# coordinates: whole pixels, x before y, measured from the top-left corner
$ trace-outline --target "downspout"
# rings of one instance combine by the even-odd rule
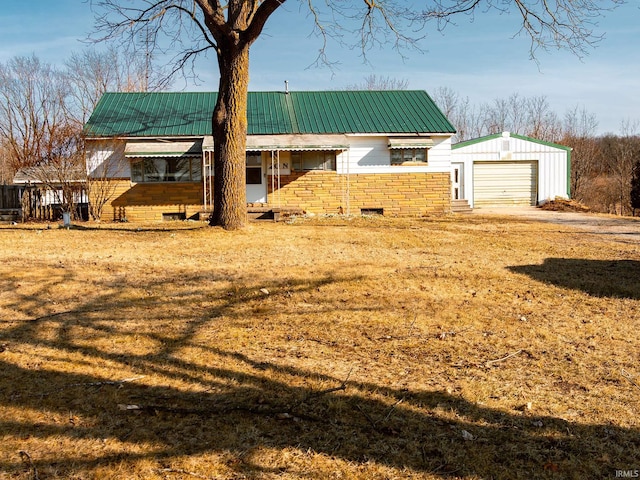
[[[571,153],[573,149],[574,148],[569,148],[567,151],[567,193],[568,199],[571,199]]]

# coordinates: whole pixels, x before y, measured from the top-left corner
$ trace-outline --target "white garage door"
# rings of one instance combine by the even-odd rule
[[[513,206],[536,205],[537,199],[537,161],[522,161],[520,162],[474,162],[474,207],[493,206]]]

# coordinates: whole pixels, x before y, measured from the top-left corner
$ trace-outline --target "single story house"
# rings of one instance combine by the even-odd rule
[[[451,138],[456,130],[425,91],[351,91],[249,92],[247,113],[246,192],[248,208],[294,209],[312,213],[376,213],[411,216],[449,212],[451,208]],[[88,148],[87,167],[89,175],[114,183],[114,194],[104,209],[104,219],[138,221],[201,217],[212,209],[212,152],[211,119],[217,93],[146,92],[142,93],[106,93],[100,100],[85,127]]]
[[[462,142],[452,145],[452,178],[452,203],[467,202],[471,208],[538,205],[557,198],[570,198],[571,148],[557,144],[507,132],[496,134]]]

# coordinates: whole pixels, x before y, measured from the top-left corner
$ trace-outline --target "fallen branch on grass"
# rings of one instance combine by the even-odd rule
[[[113,381],[109,381],[87,382],[68,384],[51,391],[47,392],[43,392],[36,394],[28,395],[28,397],[42,397],[50,395],[62,391],[66,389],[78,387],[89,387],[114,386],[120,386],[125,383],[128,383],[136,381],[145,377],[146,376],[142,375],[121,380]],[[23,395],[14,395],[13,398],[19,398]]]
[[[402,397],[389,407],[387,414],[382,418],[375,420],[358,404],[356,404],[356,408],[361,412],[370,424],[374,430],[383,433],[387,434],[391,433],[392,434],[396,432],[392,428],[379,426],[379,423],[387,421],[397,406],[405,400]]]
[[[426,340],[433,338],[443,340],[448,337],[452,337],[473,329],[470,326],[459,331],[450,331],[437,333],[427,334],[418,333],[414,334],[410,333],[413,329],[413,324],[412,324],[409,331],[409,334],[396,336],[388,335],[380,337],[374,339],[365,334],[365,337],[371,340],[385,341],[394,340],[406,340],[412,338],[422,338]]]
[[[353,366],[348,373],[347,376],[338,387],[334,387],[316,392],[312,392],[302,401],[297,404],[305,403],[309,399],[338,391],[342,391],[346,390],[346,384],[350,377],[353,370]]]
[[[377,422],[372,419],[370,415],[366,412],[364,410],[359,404],[355,404],[358,409],[364,416],[369,422],[374,429],[378,428],[377,427]]]
[[[283,419],[321,421],[321,418],[297,411],[303,405],[313,399],[333,392],[346,390],[346,385],[351,375],[353,367],[339,386],[309,393],[306,397],[295,403],[282,407],[275,405],[246,406],[240,405],[224,407],[200,408],[191,408],[177,407],[155,404],[118,404],[119,411],[140,412],[145,412],[155,414],[159,412],[186,415],[222,415],[237,412],[243,412],[257,415],[274,416],[279,419]]]
[[[155,470],[159,473],[173,473],[183,475],[188,475],[197,478],[208,480],[213,480],[214,477],[205,476],[203,475],[181,469],[163,468]]]
[[[510,358],[514,357],[523,352],[523,350],[521,349],[504,357],[498,359],[492,360],[485,362],[485,367],[489,367],[494,364],[500,362],[504,361]]]
[[[640,389],[640,385],[633,380],[633,376],[629,373],[627,372],[623,369],[621,369],[621,373],[624,378],[626,379],[633,385],[637,388]]]
[[[23,461],[31,471],[31,476],[32,480],[39,480],[39,475],[36,466],[35,466],[29,453],[25,451],[20,451],[19,453],[22,461]]]
[[[82,309],[61,311],[51,313],[27,320],[31,322],[38,322],[46,320],[60,316],[75,314],[94,313],[99,312],[105,310],[98,308],[90,308],[86,309]]]
[[[161,412],[178,415],[195,415],[199,416],[226,415],[239,412],[254,415],[261,415],[275,418],[279,420],[291,420],[296,421],[305,420],[315,422],[323,422],[323,418],[296,411],[289,407],[283,408],[264,406],[259,407],[239,405],[219,408],[214,407],[208,408],[191,408],[177,407],[155,404],[118,404],[119,410],[137,413],[148,413],[155,415]]]
[[[124,383],[129,383],[143,378],[146,376],[143,375],[116,381],[107,381],[91,382],[70,384],[63,387],[63,388],[78,387],[88,387],[99,386],[114,385],[119,386]]]
[[[398,400],[390,407],[388,412],[384,418],[384,421],[388,420],[388,419],[397,406],[398,405],[404,401],[404,398],[402,398]]]

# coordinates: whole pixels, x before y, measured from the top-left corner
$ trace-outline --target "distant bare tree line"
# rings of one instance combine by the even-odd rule
[[[570,189],[572,198],[598,212],[629,214],[634,212],[631,197],[631,183],[635,167],[640,160],[640,123],[626,119],[621,121],[620,134],[597,135],[598,121],[596,116],[583,108],[575,107],[565,112],[563,116],[558,115],[545,96],[525,97],[515,93],[506,98],[496,98],[492,102],[476,105],[450,88],[441,87],[432,92],[433,99],[458,130],[454,141],[462,141],[507,131],[545,141],[572,147]]]
[[[432,97],[457,129],[455,141],[463,141],[506,131],[550,142],[560,142],[566,135],[590,137],[595,135],[598,125],[597,117],[577,107],[565,113],[564,117],[559,116],[545,96],[524,97],[516,92],[505,98],[497,98],[492,101],[478,105],[472,104],[468,97],[463,97],[449,87],[439,87],[432,92]]]

